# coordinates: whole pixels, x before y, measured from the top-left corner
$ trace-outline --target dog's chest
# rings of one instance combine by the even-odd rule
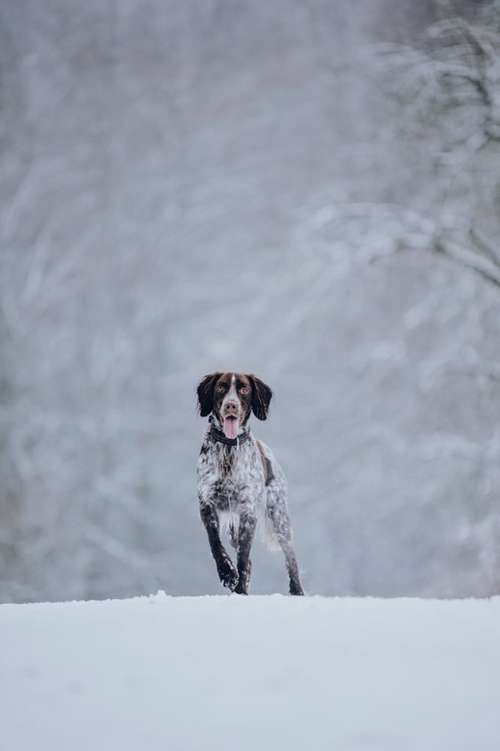
[[[261,461],[255,446],[253,442],[235,449],[221,444],[216,444],[214,448],[215,452],[215,461],[218,480],[222,485],[236,489],[241,488],[254,489],[257,491],[263,483],[263,469]]]
[[[200,458],[199,471],[201,484],[216,486],[218,505],[225,507],[227,503],[234,504],[242,501],[249,502],[256,502],[264,490],[264,474],[262,462],[256,444],[252,441],[237,448],[229,447],[221,443],[215,443],[206,447],[205,451]]]

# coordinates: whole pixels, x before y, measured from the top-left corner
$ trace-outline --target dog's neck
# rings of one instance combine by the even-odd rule
[[[251,437],[249,426],[242,426],[236,438],[227,438],[222,429],[220,422],[214,414],[212,413],[209,418],[210,429],[209,430],[209,437],[217,443],[221,443],[227,446],[238,447],[248,441]]]

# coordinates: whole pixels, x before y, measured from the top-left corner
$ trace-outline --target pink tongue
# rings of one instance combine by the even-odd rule
[[[226,438],[233,439],[237,437],[239,425],[239,420],[237,419],[225,417],[223,423],[223,430]]]

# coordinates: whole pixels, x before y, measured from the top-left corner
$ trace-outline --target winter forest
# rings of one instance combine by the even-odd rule
[[[0,2],[0,602],[122,597],[165,590],[169,595],[221,593],[198,512],[195,467],[205,423],[196,413],[195,389],[202,376],[219,369],[257,373],[275,390],[269,420],[251,427],[270,445],[287,473],[296,547],[306,589],[310,594],[443,597],[490,596],[500,590],[500,0],[275,0],[271,3],[218,0],[17,0]],[[252,592],[286,592],[282,558],[256,543]]]

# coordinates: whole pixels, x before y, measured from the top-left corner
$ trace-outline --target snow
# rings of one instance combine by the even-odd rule
[[[0,606],[2,698],[1,749],[8,751],[78,749],[173,751],[271,749],[322,749],[358,751],[500,749],[500,597],[487,600],[439,600],[262,596],[168,597],[160,592],[154,596],[124,600]]]

